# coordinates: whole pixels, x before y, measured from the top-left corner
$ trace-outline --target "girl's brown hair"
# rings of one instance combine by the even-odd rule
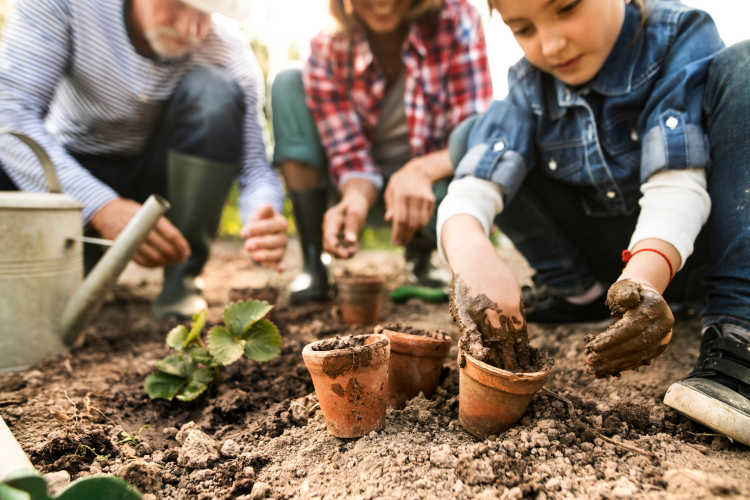
[[[336,21],[340,30],[347,33],[351,33],[357,31],[361,26],[354,13],[351,0],[329,0],[329,9],[330,13]],[[442,7],[443,0],[412,0],[411,5],[403,20],[410,22],[438,12]]]

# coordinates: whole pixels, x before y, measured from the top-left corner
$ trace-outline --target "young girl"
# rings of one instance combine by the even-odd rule
[[[704,339],[698,364],[688,377],[670,388],[664,402],[690,417],[744,443],[750,444],[750,212],[746,209],[750,194],[750,43],[744,42],[726,50],[709,15],[675,2],[644,4],[619,0],[489,0],[512,31],[526,56],[509,71],[510,94],[475,121],[461,126],[470,129],[464,155],[438,215],[440,251],[472,296],[487,295],[498,307],[484,321],[497,327],[500,312],[511,330],[528,321],[584,321],[601,318],[605,291],[609,287],[607,302],[619,321],[587,346],[588,371],[600,377],[645,365],[664,351],[671,337],[672,315],[664,297],[685,303],[704,293],[700,277],[711,287],[703,313]],[[524,293],[527,314],[524,318],[520,286],[486,237],[494,220],[536,270],[537,294]]]

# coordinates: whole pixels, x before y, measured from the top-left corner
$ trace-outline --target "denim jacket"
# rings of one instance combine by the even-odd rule
[[[509,96],[495,104],[475,122],[469,136],[467,153],[456,168],[456,179],[469,175],[493,181],[502,186],[506,204],[511,201],[531,167],[542,168],[547,175],[580,188],[582,202],[588,215],[619,215],[632,213],[637,207],[640,185],[657,171],[688,168],[709,169],[711,164],[709,143],[702,123],[702,102],[709,68],[714,56],[725,47],[709,14],[675,2],[659,2],[652,5],[645,25],[641,28],[641,11],[627,4],[624,23],[614,48],[599,72],[591,81],[577,88],[571,87],[533,66],[524,58],[509,70]]]

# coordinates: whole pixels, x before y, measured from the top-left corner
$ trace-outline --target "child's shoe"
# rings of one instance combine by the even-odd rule
[[[732,324],[719,324],[708,326],[704,332],[698,360],[694,370],[681,381],[674,384],[668,389],[664,399],[664,403],[689,418],[746,445],[750,445],[750,346],[745,339],[750,339],[750,333]]]

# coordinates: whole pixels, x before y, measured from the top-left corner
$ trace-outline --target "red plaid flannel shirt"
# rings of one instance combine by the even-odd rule
[[[412,23],[402,51],[405,68],[405,104],[411,150],[415,157],[446,148],[450,131],[467,117],[486,111],[494,98],[483,30],[478,12],[465,0],[445,0],[441,12],[431,21]],[[329,158],[330,173],[333,184],[341,188],[348,178],[357,177],[380,180],[376,187],[382,188],[382,173],[371,157],[370,147],[375,135],[386,87],[386,79],[373,56],[364,33],[349,34],[321,32],[311,41],[311,54],[302,73],[308,104],[315,118],[322,141]]]

